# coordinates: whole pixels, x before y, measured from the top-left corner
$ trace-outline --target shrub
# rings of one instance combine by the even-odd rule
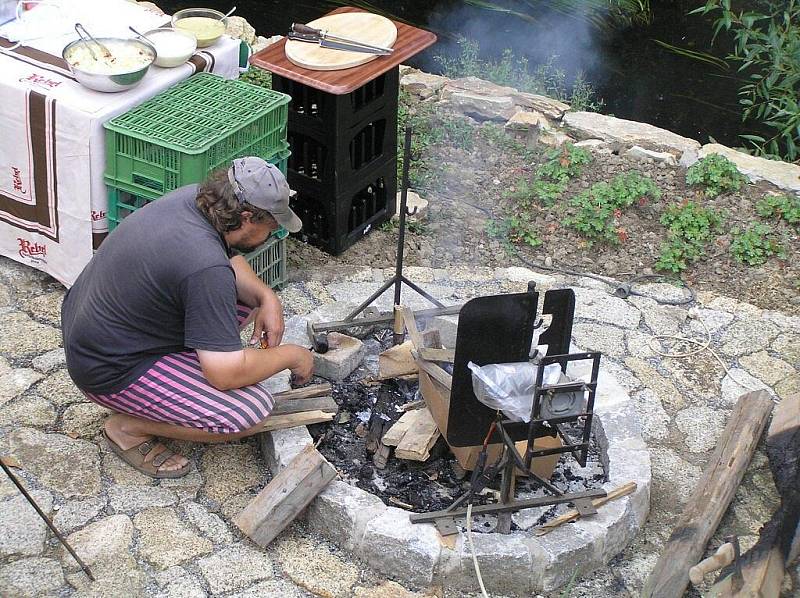
[[[681,272],[705,253],[705,246],[711,239],[714,234],[718,233],[723,219],[719,213],[711,209],[704,208],[690,201],[680,204],[675,204],[668,207],[659,221],[668,229],[668,240],[661,247],[660,254],[656,264],[656,269],[674,272]]]
[[[737,261],[753,266],[763,265],[769,257],[774,255],[781,256],[785,255],[783,245],[777,240],[770,225],[757,223],[742,231],[736,228],[733,232],[733,240],[731,244],[731,252]]]
[[[785,194],[783,195],[767,195],[757,202],[756,206],[756,210],[759,215],[766,218],[773,217],[785,220],[789,225],[800,226],[800,197]]]
[[[738,191],[747,179],[741,174],[733,163],[725,157],[719,154],[709,154],[688,168],[686,182],[691,185],[698,186],[703,186],[705,195],[709,197],[715,197],[721,193],[732,191]]]
[[[653,180],[636,172],[631,172],[626,174],[616,176],[610,183],[600,182],[593,185],[589,191],[580,194],[572,199],[570,205],[577,210],[572,216],[566,218],[564,223],[574,228],[591,241],[598,240],[614,244],[623,243],[627,238],[627,233],[617,222],[623,210],[637,203],[642,205],[650,199],[659,199],[660,192]]]

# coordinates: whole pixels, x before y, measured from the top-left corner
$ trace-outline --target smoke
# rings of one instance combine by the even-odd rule
[[[555,57],[554,65],[566,72],[569,82],[579,72],[593,72],[601,61],[596,29],[585,17],[578,12],[568,14],[558,13],[552,10],[536,10],[520,2],[520,11],[529,10],[529,21],[521,16],[462,5],[446,13],[434,13],[430,15],[427,27],[439,35],[438,41],[422,59],[420,68],[428,72],[440,72],[441,66],[432,56],[443,56],[454,57],[460,55],[460,47],[456,40],[460,36],[478,43],[481,60],[498,61],[505,49],[510,49],[516,58],[527,58],[531,70]]]

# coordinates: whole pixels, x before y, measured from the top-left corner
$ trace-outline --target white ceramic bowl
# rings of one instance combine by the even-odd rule
[[[224,34],[227,24],[227,19],[223,13],[216,10],[204,8],[187,8],[176,12],[172,17],[171,23],[174,28],[184,30],[193,34],[197,41],[197,47],[203,48],[212,45]],[[199,26],[207,26],[205,31],[198,30]]]
[[[183,64],[190,58],[197,48],[197,41],[194,35],[188,32],[182,30],[165,27],[148,31],[143,35],[154,44],[157,54],[155,61],[155,65],[166,68],[178,66]]]

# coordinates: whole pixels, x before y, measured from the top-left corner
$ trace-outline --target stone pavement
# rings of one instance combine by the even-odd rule
[[[382,578],[339,548],[316,537],[300,520],[262,552],[228,522],[270,478],[256,439],[221,445],[178,445],[198,466],[186,479],[156,482],[126,467],[100,443],[98,433],[107,411],[84,400],[66,374],[59,330],[59,310],[64,288],[45,275],[0,257],[0,454],[13,456],[22,466],[15,471],[99,578],[91,584],[7,479],[0,480],[0,596],[309,596],[407,597],[432,593],[448,596],[462,595],[442,588],[406,588]],[[636,596],[702,469],[737,397],[746,390],[767,387],[777,400],[800,389],[800,318],[765,311],[729,298],[700,293],[693,306],[662,306],[652,298],[680,297],[681,290],[661,283],[638,289],[651,297],[615,298],[603,282],[544,275],[520,268],[470,271],[408,268],[405,274],[445,301],[457,302],[473,296],[523,290],[530,278],[544,287],[571,285],[578,295],[574,342],[582,348],[602,350],[605,366],[633,397],[653,466],[651,516],[638,538],[606,567],[572,583],[570,596]],[[744,549],[754,542],[760,525],[776,507],[778,501],[762,446],[757,452],[725,518],[710,544],[716,546],[725,534],[738,533]],[[340,276],[324,272],[307,272],[281,292],[288,315],[303,314],[334,301],[356,301],[369,295],[391,272],[366,269]],[[666,334],[705,338],[704,324],[729,373],[707,351],[688,359],[659,358],[650,345],[653,334]]]

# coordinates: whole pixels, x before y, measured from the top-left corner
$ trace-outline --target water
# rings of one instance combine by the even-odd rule
[[[603,112],[623,118],[650,123],[706,143],[711,138],[728,145],[742,145],[737,135],[746,132],[741,122],[737,94],[738,82],[735,69],[727,71],[676,54],[658,45],[655,39],[676,46],[704,52],[710,50],[712,19],[696,15],[686,15],[699,3],[685,0],[651,0],[653,24],[603,30],[583,20],[567,18],[554,12],[531,13],[534,22],[448,0],[405,0],[401,3],[388,0],[378,0],[370,5],[370,10],[434,31],[439,37],[438,43],[408,62],[428,72],[436,72],[440,68],[433,56],[457,53],[456,36],[461,35],[479,41],[482,55],[498,57],[505,48],[511,48],[516,56],[526,56],[531,65],[546,61],[553,54],[559,55],[555,63],[571,75],[582,69],[605,102]],[[247,19],[261,36],[286,33],[292,22],[308,22],[333,10],[338,5],[328,2],[310,4],[276,0],[236,0],[237,14]],[[184,0],[169,0],[159,4],[167,12],[198,5]],[[207,6],[226,12],[233,2],[224,3],[219,0],[207,0]],[[723,58],[727,49],[718,39],[714,53]],[[508,6],[523,6],[527,3],[519,2]]]

